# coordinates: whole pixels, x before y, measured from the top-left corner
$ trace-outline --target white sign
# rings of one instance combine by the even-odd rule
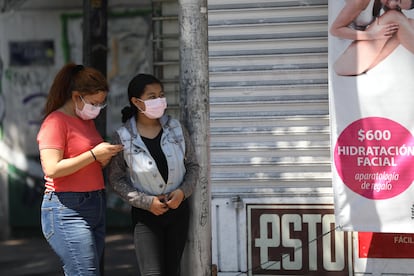
[[[414,139],[413,135],[414,125],[414,99],[413,95],[414,79],[414,47],[409,46],[414,43],[414,37],[407,37],[407,33],[413,26],[408,23],[411,11],[396,11],[391,7],[376,7],[373,0],[363,0],[359,6],[364,8],[360,10],[350,4],[355,1],[333,1],[329,6],[329,64],[331,131],[333,185],[335,196],[335,212],[337,225],[347,231],[384,232],[401,232],[410,233],[414,232],[414,222],[412,212],[414,204],[414,189],[412,184],[414,179]],[[372,16],[377,13],[377,17]]]

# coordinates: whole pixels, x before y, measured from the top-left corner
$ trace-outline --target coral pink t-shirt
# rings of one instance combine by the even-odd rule
[[[37,141],[39,145],[39,150],[46,149],[55,149],[62,150],[64,159],[77,156],[91,149],[95,146],[103,141],[96,128],[93,120],[83,120],[77,117],[69,116],[59,111],[54,111],[46,117],[42,124],[37,136]],[[104,182],[102,168],[100,163],[96,161],[70,175],[52,179],[45,174],[45,182],[46,191],[67,192],[82,192],[99,190],[104,188]]]

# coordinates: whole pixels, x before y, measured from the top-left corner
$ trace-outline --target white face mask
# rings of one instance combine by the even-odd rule
[[[143,101],[144,100],[139,99],[137,99],[143,102],[144,102],[145,106],[145,111],[144,111],[140,109],[141,112],[150,119],[157,119],[161,117],[164,113],[165,110],[167,106],[166,98],[162,96],[162,98],[151,99]]]
[[[83,101],[84,105],[83,109],[81,111],[77,106],[75,102],[76,107],[75,112],[76,110],[76,115],[80,117],[80,118],[84,120],[88,120],[95,119],[99,114],[102,108],[103,108],[107,105],[95,105],[85,102],[82,96],[80,96],[81,100]]]

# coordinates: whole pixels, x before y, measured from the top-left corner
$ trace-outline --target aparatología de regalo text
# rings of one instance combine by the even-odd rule
[[[370,199],[388,199],[396,196],[407,190],[413,182],[414,178],[414,170],[412,170],[414,162],[414,138],[410,130],[397,122],[387,118],[375,117],[366,117],[353,122],[346,127],[337,138],[336,145],[333,152],[336,171],[345,185],[356,193]]]

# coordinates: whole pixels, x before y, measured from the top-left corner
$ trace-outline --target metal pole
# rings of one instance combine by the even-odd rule
[[[83,65],[94,67],[106,76],[107,72],[107,0],[84,0],[83,3]],[[95,120],[96,126],[102,137],[106,138],[106,109],[103,109],[100,114]]]
[[[210,179],[209,125],[208,49],[208,43],[207,0],[179,0],[180,48],[180,78],[181,100],[181,112],[183,120],[191,135],[194,142],[199,163],[201,167],[199,180],[190,201],[191,207],[191,212],[189,238],[182,262],[183,275],[190,276],[211,276],[211,213]]]

